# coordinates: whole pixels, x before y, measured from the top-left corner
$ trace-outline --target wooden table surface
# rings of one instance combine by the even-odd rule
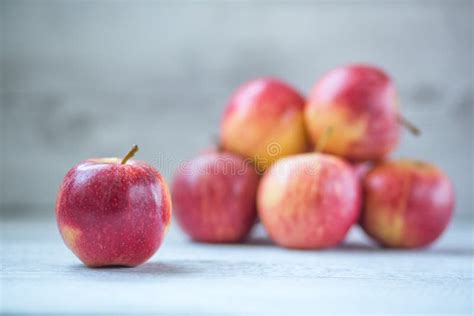
[[[473,314],[473,226],[461,223],[452,224],[446,234],[431,248],[420,251],[401,251],[376,248],[358,228],[353,228],[344,244],[336,249],[321,251],[290,251],[273,246],[266,238],[262,229],[258,226],[250,243],[239,245],[211,245],[191,243],[173,226],[162,247],[152,259],[144,265],[134,268],[89,269],[82,265],[64,245],[59,236],[54,221],[15,221],[3,219],[1,225],[1,256],[0,311],[4,313],[29,313],[33,312],[52,313],[149,313],[202,315],[206,314],[227,315],[293,315],[322,313],[359,314],[375,313],[380,314],[428,313]]]

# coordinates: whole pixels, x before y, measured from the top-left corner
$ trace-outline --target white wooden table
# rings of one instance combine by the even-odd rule
[[[205,314],[228,315],[293,315],[322,313],[359,314],[375,313],[412,314],[428,313],[473,314],[473,253],[472,226],[460,223],[454,224],[437,244],[423,251],[396,251],[375,248],[357,227],[353,229],[345,244],[336,249],[323,251],[291,251],[275,247],[265,239],[263,231],[258,227],[251,242],[241,245],[210,245],[191,243],[173,226],[163,246],[149,262],[136,268],[89,269],[82,265],[62,243],[53,220],[42,222],[10,221],[1,220],[1,275],[0,300],[1,312],[22,313],[40,312],[45,313],[149,313],[201,315]]]

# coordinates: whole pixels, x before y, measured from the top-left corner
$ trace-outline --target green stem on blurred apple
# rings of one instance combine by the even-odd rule
[[[133,145],[133,146],[123,159],[122,158],[121,164],[126,164],[128,160],[134,156],[139,149],[137,145]]]
[[[407,129],[414,135],[417,136],[421,134],[421,130],[407,119],[406,118],[399,114],[398,116],[398,120],[399,124],[400,124]]]
[[[320,153],[323,151],[327,144],[332,134],[334,129],[333,126],[330,126],[326,128],[323,134],[319,140],[318,141],[316,147],[316,151]]]

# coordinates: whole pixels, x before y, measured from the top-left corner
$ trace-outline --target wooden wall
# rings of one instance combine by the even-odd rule
[[[473,158],[473,6],[471,1],[377,1],[281,1],[227,2],[210,0],[201,2],[171,1],[2,1],[0,9],[1,29],[1,113],[1,202],[3,214],[12,215],[27,212],[52,215],[54,202],[59,183],[68,169],[80,160],[94,156],[122,156],[133,142],[141,145],[140,159],[149,160],[169,178],[177,164],[209,144],[218,130],[219,119],[228,95],[242,82],[257,76],[270,75],[282,77],[306,93],[317,78],[332,67],[349,62],[362,61],[378,64],[392,74],[400,91],[403,112],[423,129],[423,137],[415,138],[405,133],[401,145],[394,156],[407,156],[430,160],[440,165],[454,180],[457,192],[457,217],[472,218]]]

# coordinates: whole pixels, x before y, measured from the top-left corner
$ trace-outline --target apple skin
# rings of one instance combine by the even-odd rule
[[[278,159],[285,156],[304,152],[308,150],[308,146],[304,120],[304,112],[305,100],[295,89],[280,80],[272,78],[261,78],[246,83],[237,89],[231,97],[228,103],[221,122],[221,145],[224,149],[248,158],[252,159],[258,170],[262,172]]]
[[[439,237],[448,225],[454,209],[455,200],[453,187],[448,177],[437,167],[428,163],[406,159],[383,162],[370,171],[364,179],[364,207],[361,218],[361,224],[366,233],[382,245],[387,247],[412,248],[427,246]]]
[[[363,182],[367,173],[373,168],[374,164],[374,162],[370,161],[365,161],[363,162],[349,162],[350,166],[351,165],[354,172],[355,176],[359,183],[362,189]],[[357,221],[360,225],[361,219],[361,215],[364,201],[362,197],[362,203],[361,201],[360,208],[359,217]]]
[[[171,200],[168,188],[163,178],[154,168],[142,161],[130,160],[125,164],[120,164],[121,160],[117,158],[100,158],[85,160],[68,171],[60,187],[56,204],[56,214],[58,226],[64,242],[83,263],[90,267],[113,266],[135,266],[145,262],[155,253],[161,244],[170,222],[171,216]]]
[[[278,245],[289,248],[302,249],[314,249],[331,247],[337,245],[343,240],[351,226],[357,221],[360,212],[361,194],[360,184],[351,166],[342,160],[334,156],[316,153],[308,153],[284,158],[275,163],[263,176],[258,192],[257,202],[259,217],[272,240]]]
[[[239,242],[245,239],[255,222],[256,218],[256,194],[259,178],[254,166],[244,158],[228,152],[208,151],[201,154],[185,163],[176,171],[172,185],[172,194],[174,209],[174,214],[183,231],[195,241],[214,243],[228,243]]]
[[[329,140],[323,151],[332,154],[344,157],[352,161],[375,160],[382,159],[396,148],[400,137],[400,128],[398,118],[398,100],[394,84],[390,77],[382,70],[374,66],[358,64],[354,64],[337,68],[327,73],[315,84],[309,95],[305,111],[305,117],[309,136],[314,145],[330,127],[332,132]]]
[[[366,161],[362,162],[357,162],[351,163],[351,165],[355,173],[357,179],[362,182],[364,179],[366,175],[373,167],[374,163],[371,161]]]

